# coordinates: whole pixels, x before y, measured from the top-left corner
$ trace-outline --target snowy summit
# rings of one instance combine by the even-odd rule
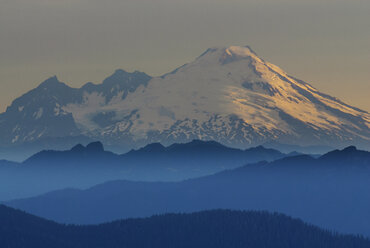
[[[73,89],[53,78],[13,102],[6,112],[0,115],[0,139],[4,146],[34,141],[47,138],[81,136],[100,140],[109,145],[133,148],[154,142],[161,142],[165,144],[190,141],[194,139],[213,140],[236,147],[245,147],[273,141],[298,145],[340,145],[355,144],[361,147],[370,147],[370,115],[366,112],[346,104],[335,98],[320,92],[311,85],[289,75],[278,67],[262,59],[249,47],[232,46],[221,48],[210,48],[195,60],[161,77],[152,78],[141,72],[129,73],[119,69],[101,84],[87,84],[79,89]],[[44,97],[39,97],[42,90]]]

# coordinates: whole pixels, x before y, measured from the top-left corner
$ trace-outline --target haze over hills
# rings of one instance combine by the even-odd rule
[[[169,214],[143,219],[133,219],[117,221],[97,226],[66,226],[49,221],[0,205],[0,240],[2,247],[21,248],[27,247],[50,248],[93,248],[97,247],[122,248],[171,248],[175,247],[182,248],[188,247],[241,248],[249,247],[258,248],[294,248],[298,247],[319,248],[346,248],[350,247],[363,248],[370,246],[370,241],[356,236],[335,234],[304,223],[302,221],[279,214],[269,214],[265,212],[247,212],[222,210],[208,211],[190,214]]]
[[[99,85],[88,83],[79,89],[71,88],[54,77],[47,80],[38,87],[15,100],[5,113],[0,114],[0,146],[7,151],[21,149],[55,147],[59,149],[70,145],[71,140],[80,140],[82,144],[92,140],[100,140],[111,149],[127,150],[158,142],[166,145],[174,143],[188,142],[194,139],[213,140],[230,146],[243,148],[273,142],[304,146],[341,146],[356,145],[366,149],[370,148],[370,116],[367,112],[348,105],[335,98],[320,92],[309,84],[290,76],[278,67],[261,59],[248,47],[231,46],[226,48],[211,48],[192,62],[183,66],[164,76],[153,78],[141,72],[129,73],[119,69]]]
[[[290,216],[296,217],[320,227],[345,233],[362,234],[370,237],[370,211],[370,152],[358,150],[354,147],[349,147],[343,150],[336,150],[328,153],[316,159],[307,155],[301,155],[285,158],[271,162],[261,162],[222,172],[210,176],[178,182],[144,182],[114,181],[99,185],[86,190],[69,189],[52,192],[36,197],[8,202],[6,204],[12,207],[18,208],[36,215],[63,223],[92,224],[105,222],[123,218],[142,217],[171,212],[191,212],[210,209],[265,210],[284,213]]]
[[[54,190],[69,187],[85,188],[108,181],[122,179],[140,181],[177,181],[212,174],[227,169],[235,168],[250,163],[261,161],[271,161],[295,154],[284,154],[276,150],[257,147],[244,150],[226,147],[216,142],[195,140],[184,144],[176,144],[166,147],[158,143],[150,144],[142,148],[120,155],[105,150],[101,142],[93,142],[85,146],[80,144],[75,146],[70,150],[62,151],[45,150],[34,155],[21,163],[5,161],[0,161],[0,200],[6,200],[24,197],[28,197]]]

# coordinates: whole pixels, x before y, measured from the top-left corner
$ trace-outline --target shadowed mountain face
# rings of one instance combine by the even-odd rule
[[[226,147],[216,142],[194,141],[184,144],[175,144],[165,147],[157,143],[148,145],[138,150],[133,150],[121,156],[104,150],[102,143],[98,142],[91,143],[86,146],[78,145],[67,151],[42,151],[30,157],[22,163],[14,163],[6,161],[0,161],[0,200],[7,200],[32,196],[58,189],[69,187],[85,188],[108,181],[120,179],[143,181],[177,181],[212,174],[227,169],[235,168],[247,164],[265,160],[270,161],[290,155],[283,154],[276,150],[259,147],[243,150]]]
[[[99,86],[89,83],[79,89],[73,89],[60,82],[54,77],[47,80],[38,87],[15,100],[5,113],[0,114],[0,147],[15,150],[33,144],[39,148],[46,148],[45,140],[59,140],[47,145],[62,147],[64,143],[76,137],[83,139],[100,140],[111,149],[127,149],[140,147],[152,143],[159,142],[163,144],[182,143],[195,139],[216,141],[234,147],[248,147],[273,142],[307,146],[341,146],[353,144],[369,149],[370,145],[370,117],[369,113],[348,105],[335,98],[320,92],[310,85],[289,75],[276,66],[261,59],[248,47],[233,47],[209,49],[194,61],[179,68],[173,72],[157,78],[152,78],[141,72],[128,73],[119,69]]]
[[[258,248],[294,248],[298,247],[317,248],[346,248],[350,247],[363,248],[370,246],[370,241],[354,236],[334,234],[306,224],[299,220],[278,214],[270,214],[263,212],[249,212],[218,210],[187,214],[170,214],[143,219],[133,219],[114,222],[97,226],[67,226],[58,224],[15,210],[0,205],[0,241],[3,247],[21,248],[26,247],[53,248],[119,248],[171,248],[175,247],[182,248],[188,247],[241,248],[249,247]]]
[[[337,150],[326,154],[316,159],[306,155],[285,158],[272,162],[262,162],[223,172],[214,175],[182,182],[167,183],[116,181],[107,183],[85,190],[76,190],[72,189],[53,192],[38,197],[8,202],[8,205],[58,222],[86,224],[105,222],[121,218],[150,216],[154,214],[173,212],[190,212],[214,208],[276,211],[293,216],[322,227],[346,233],[359,233],[370,236],[369,212],[370,206],[370,153],[358,150],[353,147],[349,147],[343,150]]]
[[[5,113],[0,114],[0,152],[4,157],[17,155],[24,158],[25,154],[29,155],[37,151],[44,149],[65,149],[76,143],[86,143],[94,139],[91,134],[86,133],[86,127],[80,125],[77,116],[73,116],[72,112],[67,110],[67,106],[84,105],[91,110],[91,108],[95,109],[109,102],[116,101],[123,101],[129,94],[137,89],[141,85],[146,86],[151,77],[141,72],[128,73],[122,70],[117,70],[115,73],[103,81],[102,84],[97,85],[89,83],[78,89],[72,88],[61,82],[55,77],[50,78],[41,84],[36,88],[28,92],[15,100]],[[96,127],[103,126],[107,123],[111,124],[117,122],[113,113],[109,111],[98,111],[94,114],[91,114],[90,118]],[[94,103],[93,105],[87,106],[86,102]]]

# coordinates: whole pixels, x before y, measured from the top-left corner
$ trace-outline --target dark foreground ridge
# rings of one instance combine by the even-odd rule
[[[206,247],[221,248],[294,248],[298,247],[309,248],[370,248],[370,241],[356,236],[334,234],[330,232],[306,224],[299,220],[279,214],[271,214],[264,212],[249,212],[222,210],[207,211],[189,214],[169,214],[142,219],[131,219],[94,226],[70,226],[62,225],[33,216],[4,206],[0,206],[0,241],[2,247],[20,248],[27,247],[50,248],[93,248],[97,247],[102,248],[157,248],[181,248],[185,247],[202,248]]]

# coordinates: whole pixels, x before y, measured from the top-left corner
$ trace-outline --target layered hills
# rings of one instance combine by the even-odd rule
[[[343,233],[362,234],[370,237],[370,211],[370,198],[368,193],[370,189],[370,152],[358,150],[354,147],[349,147],[345,149],[333,151],[316,158],[306,155],[287,157],[271,162],[260,162],[221,172],[214,175],[178,182],[136,182],[119,180],[105,183],[85,190],[73,189],[60,190],[36,197],[8,202],[6,204],[12,207],[18,208],[39,216],[63,223],[86,224],[96,224],[123,218],[142,217],[147,217],[155,214],[192,212],[211,209],[258,210],[265,210],[287,214],[323,228],[338,231]]]
[[[63,151],[47,150],[36,153],[21,163],[6,161],[0,161],[0,200],[6,200],[37,195],[48,191],[72,187],[77,188],[87,188],[108,181],[122,179],[134,181],[178,181],[212,174],[223,170],[236,168],[246,164],[261,161],[271,161],[296,154],[284,154],[276,150],[262,147],[249,148],[245,150],[227,147],[216,142],[195,140],[188,143],[171,145],[166,147],[158,143],[150,144],[142,148],[120,155],[105,150],[101,142],[93,142],[85,146],[79,144],[68,150]]]

